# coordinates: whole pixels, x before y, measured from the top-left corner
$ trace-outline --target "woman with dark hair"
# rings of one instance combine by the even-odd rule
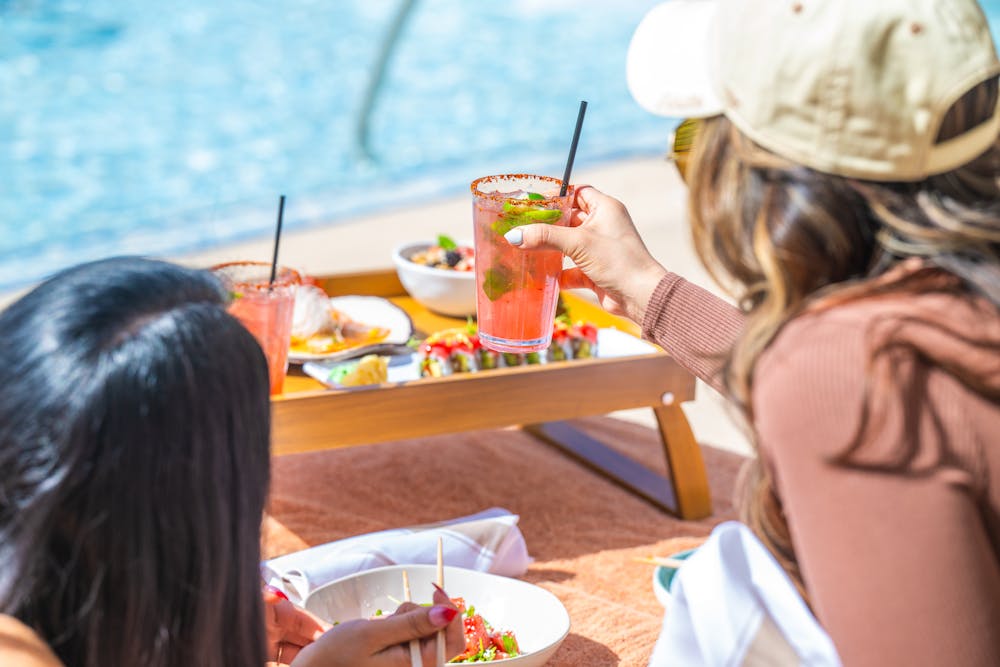
[[[563,273],[563,286],[594,288],[605,307],[641,323],[644,333],[696,374],[730,397],[751,426],[758,455],[745,483],[744,520],[796,584],[847,665],[987,665],[1000,659],[1000,253],[1000,157],[997,77],[1000,69],[985,18],[973,0],[689,1],[668,2],[651,11],[634,35],[629,56],[629,85],[640,104],[664,116],[699,116],[686,169],[693,241],[703,263],[734,298],[736,308],[664,269],[646,250],[623,204],[591,187],[578,188],[573,227],[531,225],[509,231],[508,242],[526,249],[551,246],[567,253],[578,267]]]
[[[123,258],[86,264],[58,274],[0,313],[0,562],[0,663],[32,665],[182,667],[263,665],[284,648],[283,660],[298,665],[409,665],[409,654],[401,644],[448,626],[448,645],[457,653],[464,644],[452,604],[440,593],[431,608],[406,607],[386,621],[345,624],[323,633],[327,626],[271,596],[265,610],[261,595],[260,528],[269,482],[269,394],[266,361],[253,336],[225,311],[225,294],[212,275],[155,261]]]

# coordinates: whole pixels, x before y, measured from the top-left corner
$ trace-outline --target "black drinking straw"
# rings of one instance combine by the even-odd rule
[[[277,264],[280,238],[281,233],[285,200],[285,194],[280,196],[274,243],[272,263],[269,284],[269,291],[272,287],[276,277]]]
[[[566,195],[572,168],[586,110],[587,106],[587,101],[581,101],[575,128],[560,191],[560,197]]]

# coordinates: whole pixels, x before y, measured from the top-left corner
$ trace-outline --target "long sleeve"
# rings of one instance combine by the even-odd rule
[[[668,273],[661,281],[651,297],[642,325],[643,336],[661,346],[685,368],[717,390],[722,392],[722,367],[731,347],[743,329],[744,316],[739,310],[718,297],[672,273]]]
[[[998,409],[919,355],[911,355],[895,365],[891,383],[881,384],[871,353],[872,323],[882,316],[876,307],[865,313],[825,313],[790,323],[757,365],[753,398],[760,453],[774,477],[811,604],[833,640],[845,665],[995,665],[1000,658],[1000,567],[994,546],[996,523],[989,482],[989,459],[982,454],[995,444]],[[853,460],[869,463],[891,461],[901,451],[909,451],[913,457],[885,472],[837,463],[831,458],[845,451],[858,433],[864,405],[877,401]]]

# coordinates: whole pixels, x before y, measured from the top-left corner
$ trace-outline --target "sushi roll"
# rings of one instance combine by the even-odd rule
[[[574,323],[565,314],[555,319],[553,326],[552,343],[546,351],[521,354],[505,352],[499,353],[484,346],[478,336],[475,325],[471,323],[465,327],[445,330],[432,334],[419,345],[421,377],[441,377],[459,373],[468,373],[499,368],[543,364],[556,361],[597,357],[597,328],[593,325],[582,321]]]
[[[457,336],[452,345],[450,357],[453,372],[458,373],[470,373],[478,370],[478,365],[472,342],[468,336]]]
[[[597,329],[594,325],[583,322],[577,322],[571,328],[569,337],[572,349],[572,359],[583,359],[596,357],[598,353],[597,346]]]
[[[516,367],[524,364],[524,356],[520,354],[508,352],[504,352],[501,356],[505,367]]]
[[[571,325],[568,316],[560,316],[555,319],[553,327],[552,341],[547,351],[547,356],[549,361],[564,361],[572,358],[573,350],[570,340]]]
[[[501,367],[501,354],[484,346],[483,346],[478,337],[479,336],[475,336],[475,343],[476,345],[475,352],[479,370],[489,370]]]
[[[459,328],[437,332],[428,337],[419,347],[421,377],[442,377],[457,373],[468,373],[477,371],[479,367],[477,349],[480,345],[477,336],[466,328]]]
[[[548,361],[559,361],[592,358],[597,356],[597,329],[594,325],[581,321],[573,323],[565,314],[554,320],[552,342],[547,352]]]
[[[450,359],[450,352],[446,346],[434,343],[429,343],[425,342],[420,348],[420,371],[421,377],[440,377],[451,375],[453,371],[453,367]]]

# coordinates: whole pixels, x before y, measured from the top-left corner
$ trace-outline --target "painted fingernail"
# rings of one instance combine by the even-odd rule
[[[433,587],[442,594],[450,598],[443,588],[435,582],[431,582]]]
[[[508,243],[515,246],[520,246],[523,242],[523,230],[515,228],[507,232],[504,236]]]
[[[430,608],[429,617],[432,624],[438,627],[443,627],[448,625],[455,617],[458,613],[457,609],[441,605],[436,605]]]
[[[277,597],[288,601],[289,599],[283,591],[278,588],[271,585],[265,585],[265,591]]]

